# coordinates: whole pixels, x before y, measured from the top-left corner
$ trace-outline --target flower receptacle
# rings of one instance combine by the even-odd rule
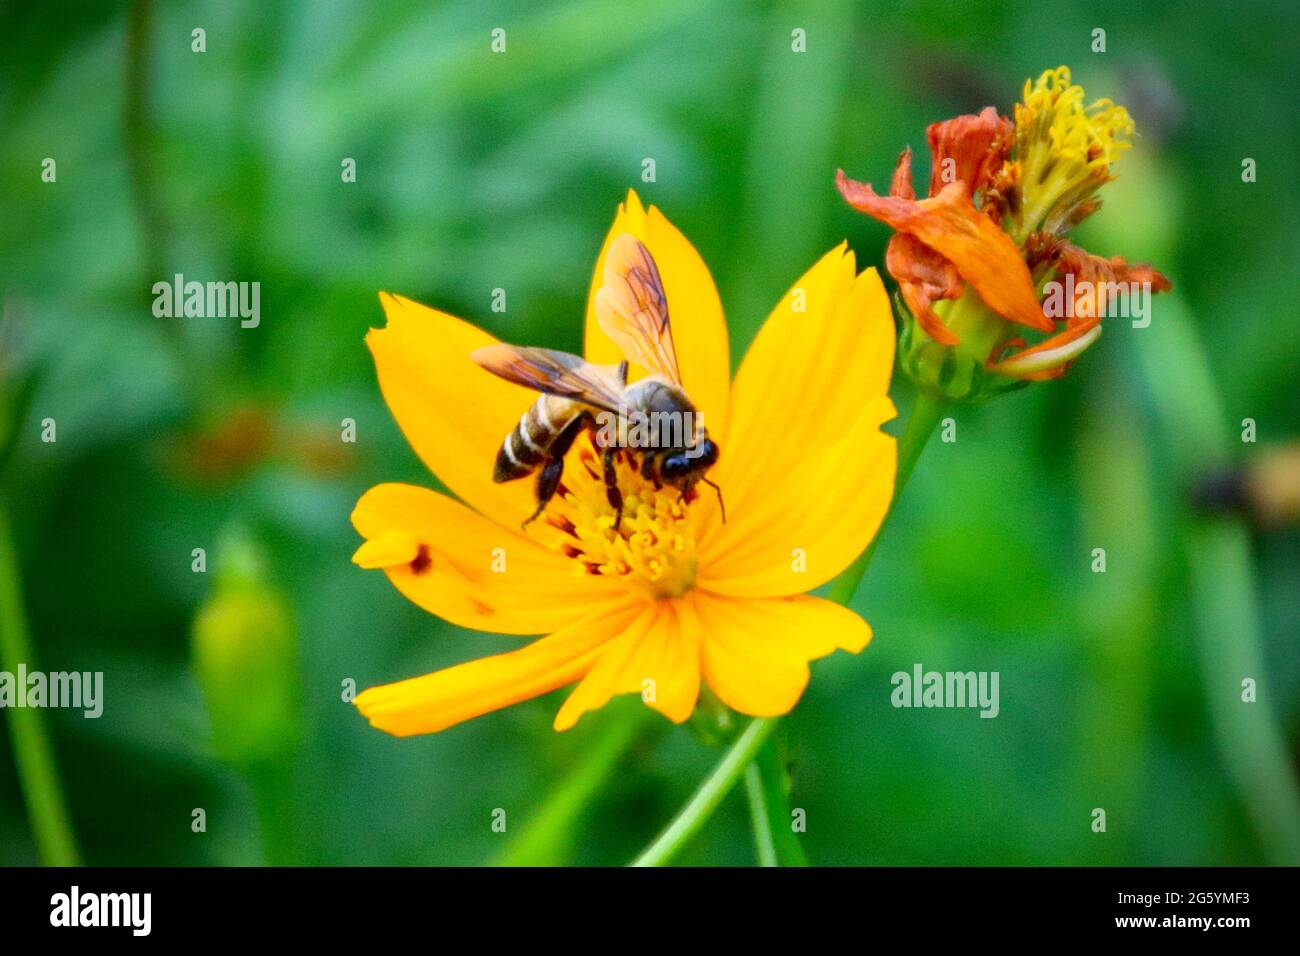
[[[1009,324],[985,305],[970,287],[957,301],[937,303],[935,311],[958,338],[957,345],[949,346],[934,340],[919,324],[900,297],[895,300],[899,329],[898,351],[899,367],[918,388],[944,402],[969,402],[981,400],[1023,387],[1027,382],[996,374],[987,369],[987,358],[1004,345],[1011,332]]]

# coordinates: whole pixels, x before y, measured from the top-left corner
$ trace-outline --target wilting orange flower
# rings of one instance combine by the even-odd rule
[[[927,127],[932,166],[928,198],[918,200],[912,184],[910,147],[901,153],[887,197],[839,172],[836,185],[849,204],[895,228],[885,261],[915,322],[935,342],[955,348],[969,335],[989,373],[1020,379],[1057,378],[1098,335],[1109,295],[1122,284],[1138,283],[1153,291],[1169,290],[1169,281],[1152,267],[1092,256],[1064,239],[1070,228],[1100,207],[1094,193],[1112,177],[1111,165],[1127,147],[1134,125],[1125,109],[1103,99],[1085,106],[1083,89],[1071,83],[1069,70],[1063,66],[1025,84],[1024,101],[1016,106],[1014,122],[988,106],[980,114],[961,116]],[[1053,275],[1078,290],[1057,314],[1040,303],[1040,289]],[[1032,347],[1013,331],[1015,325],[1050,335]],[[935,309],[943,300],[978,302],[974,310]],[[982,322],[990,314],[1007,322]]]
[[[547,635],[519,649],[362,692],[355,703],[373,725],[395,735],[425,734],[577,681],[553,723],[561,731],[617,694],[634,693],[676,723],[692,714],[702,678],[724,703],[747,715],[777,715],[793,707],[809,679],[808,662],[842,648],[857,653],[872,634],[858,614],[806,593],[837,575],[864,549],[878,529],[892,497],[896,443],[879,429],[895,413],[887,394],[895,349],[888,298],[874,269],[857,274],[853,254],[842,244],[820,259],[778,303],[731,382],[727,329],[713,280],[695,249],[660,212],[629,192],[596,263],[586,320],[586,358],[610,365],[624,358],[596,322],[594,302],[610,241],[630,232],[653,254],[663,280],[683,382],[722,453],[710,475],[725,495],[725,523],[714,495],[655,487],[621,451],[616,472],[625,507],[617,530],[591,440],[582,436],[567,457],[562,487],[540,520],[520,528],[534,508],[532,481],[492,483],[497,448],[537,394],[489,374],[469,354],[495,340],[471,324],[397,296],[380,294],[388,324],[367,334],[385,399],[412,448],[459,499],[405,484],[382,484],[366,492],[352,513],[353,524],[365,540],[352,559],[363,568],[382,568],[398,590],[420,606],[459,626],[503,634]]]

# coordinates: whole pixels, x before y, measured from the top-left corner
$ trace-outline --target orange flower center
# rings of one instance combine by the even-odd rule
[[[559,548],[575,562],[575,568],[582,573],[615,576],[643,589],[656,598],[679,597],[694,586],[697,565],[696,544],[690,507],[695,494],[683,499],[680,490],[666,485],[659,487],[639,473],[640,456],[622,450],[614,457],[617,482],[623,501],[621,519],[615,528],[617,510],[609,503],[601,458],[587,436],[581,437],[567,459],[561,489],[547,511],[546,522],[564,532]]]

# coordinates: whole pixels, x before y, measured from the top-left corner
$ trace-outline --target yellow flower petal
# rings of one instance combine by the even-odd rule
[[[728,598],[697,590],[687,597],[705,636],[701,644],[701,661],[704,679],[721,700],[733,709],[752,716],[777,716],[788,712],[799,699],[810,677],[808,662],[842,648],[856,654],[870,641],[870,626],[852,611],[820,598],[805,596],[757,600]]]
[[[646,704],[676,723],[684,721],[693,711],[698,694],[700,675],[698,632],[685,632],[677,617],[673,601],[657,601],[647,607],[642,614],[622,635],[602,649],[595,664],[568,698],[555,718],[554,727],[558,732],[571,728],[585,712],[603,707],[615,694],[640,693]]]
[[[585,339],[585,356],[592,362],[615,365],[625,357],[600,328],[596,318],[595,295],[603,283],[604,259],[610,242],[623,231],[633,234],[644,244],[656,261],[667,297],[673,341],[684,386],[712,435],[720,438],[725,425],[730,374],[730,358],[727,329],[719,296],[708,268],[693,246],[654,205],[645,211],[636,193],[630,189],[625,203],[621,205],[595,265],[588,303]]]
[[[843,244],[826,255],[799,280],[772,313],[747,354],[734,384],[727,446],[711,477],[722,487],[729,519],[724,526],[715,513],[706,512],[701,530],[700,585],[721,594],[779,596],[807,592],[842,571],[870,541],[887,511],[893,488],[896,442],[878,428],[895,414],[887,395],[893,360],[894,330],[888,298],[874,268],[857,276],[853,255]]]
[[[382,532],[362,544],[353,555],[352,562],[365,569],[381,569],[411,563],[419,558],[421,541],[415,534],[404,528],[393,528]]]
[[[496,341],[491,335],[453,316],[388,293],[380,293],[388,325],[370,330],[365,339],[374,357],[381,390],[389,408],[410,445],[430,469],[461,499],[507,528],[516,528],[534,511],[533,483],[527,479],[498,485],[492,482],[493,464],[500,444],[538,394],[490,374],[468,358],[471,351]]]
[[[735,596],[774,597],[804,593],[834,578],[856,558],[878,532],[892,498],[896,466],[896,441],[879,430],[880,424],[895,414],[891,401],[878,397],[846,432],[842,441],[776,473],[765,495],[732,518],[729,504],[728,522],[701,553],[697,584],[707,590]]]
[[[835,442],[868,402],[887,394],[893,361],[895,334],[889,299],[874,268],[856,275],[854,254],[843,244],[828,252],[799,279],[775,307],[744,358],[732,389],[727,444],[712,477],[723,485],[729,511],[740,512],[752,497],[761,497],[772,482],[801,457]]]
[[[419,677],[371,688],[358,695],[354,703],[372,725],[397,737],[436,732],[468,719],[546,693],[577,680],[588,671],[602,647],[627,627],[641,612],[641,607],[627,605],[615,610],[604,610],[515,651],[480,659]]]
[[[516,532],[506,530],[445,495],[415,486],[392,483],[374,486],[358,502],[351,517],[355,528],[367,539],[352,560],[364,567],[382,567],[393,584],[414,603],[459,626],[498,633],[537,634],[555,630],[588,614],[593,606],[620,600],[625,591],[609,579],[582,574],[571,560]]]

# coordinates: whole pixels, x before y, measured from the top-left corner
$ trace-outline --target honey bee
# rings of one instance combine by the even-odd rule
[[[621,233],[610,243],[605,259],[603,283],[595,298],[596,320],[626,358],[619,365],[599,365],[563,351],[498,343],[475,350],[470,357],[487,370],[507,380],[541,392],[503,442],[496,457],[493,478],[498,483],[520,479],[538,471],[535,512],[522,523],[526,526],[541,514],[559,487],[566,454],[582,431],[589,430],[601,455],[606,496],[615,513],[615,530],[621,523],[623,503],[614,464],[620,449],[641,455],[640,474],[660,487],[666,484],[680,491],[682,500],[702,481],[715,489],[722,505],[721,489],[705,476],[720,454],[683,386],[673,344],[667,299],[656,263],[646,246],[630,233]],[[629,360],[648,370],[648,376],[628,385]]]

